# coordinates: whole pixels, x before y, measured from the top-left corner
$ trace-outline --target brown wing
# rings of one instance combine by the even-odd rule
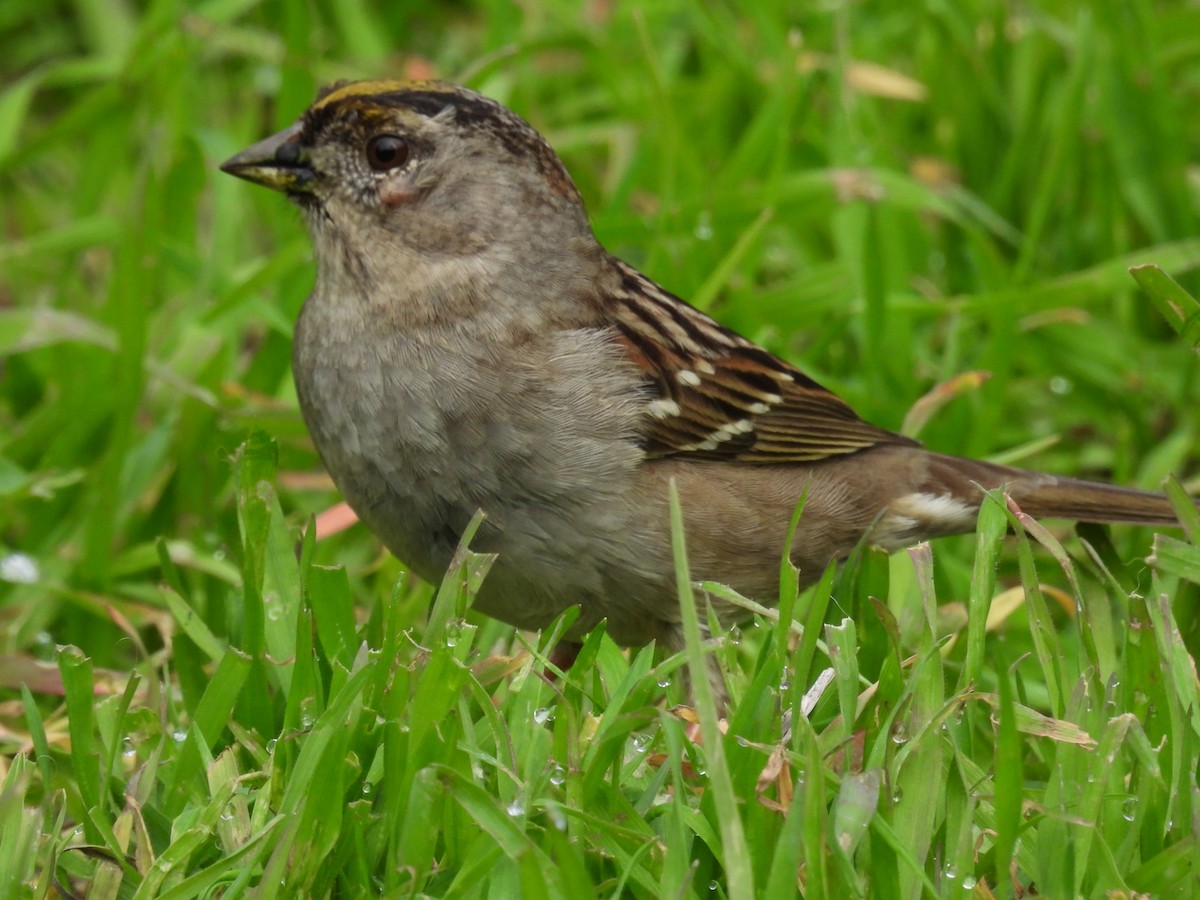
[[[787,363],[722,326],[624,264],[619,262],[622,278],[620,302],[614,304],[618,338],[629,357],[645,375],[650,391],[645,439],[647,456],[659,458],[686,454],[704,458],[757,463],[808,462],[850,453],[881,444],[916,445],[916,441],[864,422],[844,401]]]

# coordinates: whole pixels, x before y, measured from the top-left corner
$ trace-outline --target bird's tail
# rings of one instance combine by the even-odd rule
[[[1035,472],[974,460],[936,454],[931,466],[932,474],[944,484],[958,483],[965,496],[977,485],[985,489],[1007,487],[1013,500],[1025,512],[1037,518],[1058,518],[1084,522],[1174,526],[1179,522],[1167,497],[1160,493]]]

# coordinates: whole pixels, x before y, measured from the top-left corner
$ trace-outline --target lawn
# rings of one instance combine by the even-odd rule
[[[360,525],[316,541],[310,523],[339,500],[300,422],[290,371],[290,330],[314,277],[309,243],[296,211],[278,196],[219,173],[222,159],[294,120],[327,81],[363,77],[440,77],[464,83],[511,106],[546,135],[576,178],[602,242],[662,284],[798,365],[873,421],[950,452],[1153,489],[1200,492],[1200,157],[1200,7],[1183,2],[732,3],[703,0],[468,2],[81,2],[57,5],[11,0],[0,11],[0,686],[0,897],[927,897],[1200,896],[1200,515],[1169,531],[1017,520],[997,496],[982,509],[978,532],[887,557],[867,549],[798,595],[782,566],[780,595],[735,627],[707,621],[706,586],[680,592],[695,626],[683,655],[623,650],[597,630],[564,678],[541,678],[564,621],[540,634],[517,633],[468,609],[490,560],[464,548],[441,588],[418,582]],[[706,691],[685,686],[715,656],[732,701],[723,722]]]

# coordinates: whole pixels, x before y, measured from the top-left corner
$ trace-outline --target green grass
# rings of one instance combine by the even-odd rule
[[[564,155],[608,247],[839,392],[867,417],[945,450],[1158,489],[1171,472],[1200,488],[1196,301],[1200,288],[1200,10],[1183,2],[842,4],[604,3],[257,3],[45,4],[14,0],[0,12],[0,498],[0,897],[163,897],[550,896],[1010,896],[1033,885],[1040,897],[1187,896],[1200,891],[1200,699],[1193,659],[1200,642],[1200,521],[1167,535],[1016,523],[998,502],[985,506],[977,534],[886,558],[869,552],[797,597],[783,571],[779,616],[764,612],[702,647],[703,591],[680,591],[696,619],[685,655],[664,661],[593,634],[567,677],[548,684],[539,673],[562,625],[526,636],[465,610],[488,561],[465,551],[442,591],[417,583],[359,526],[319,543],[299,537],[312,515],[335,502],[298,418],[289,372],[290,328],[313,274],[299,217],[277,197],[217,173],[220,160],[294,118],[328,79],[433,72],[495,95],[530,119]],[[735,703],[723,738],[702,689],[696,730],[683,684],[714,654]]]

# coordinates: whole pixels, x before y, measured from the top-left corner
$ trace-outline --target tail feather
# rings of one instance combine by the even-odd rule
[[[1178,524],[1178,520],[1166,496],[1158,493],[1071,478],[1059,477],[1051,484],[1037,485],[1026,491],[1021,481],[1014,482],[1012,497],[1022,509],[1037,518],[1065,518],[1083,522],[1106,523],[1122,523],[1173,526]]]
[[[961,490],[977,493],[976,485],[986,489],[1007,487],[1013,499],[1021,509],[1037,518],[1059,518],[1091,523],[1120,523],[1165,526],[1177,526],[1178,520],[1167,497],[1160,493],[1029,471],[964,458],[937,455],[929,473],[962,497]]]

